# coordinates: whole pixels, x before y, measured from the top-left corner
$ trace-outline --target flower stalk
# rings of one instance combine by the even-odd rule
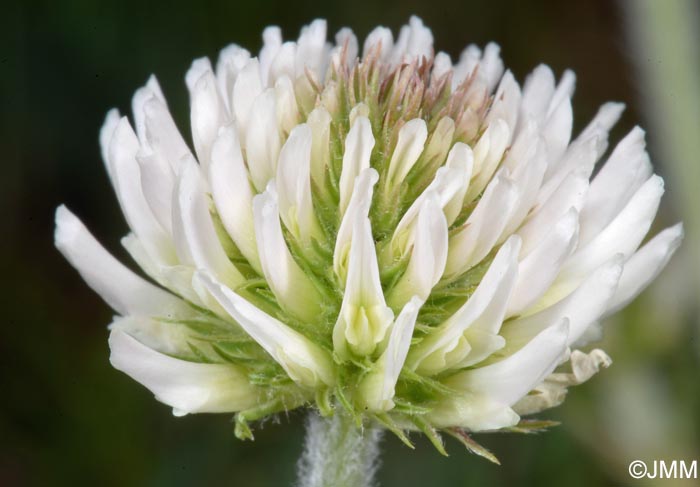
[[[379,465],[379,443],[383,432],[373,424],[358,426],[352,416],[338,409],[332,416],[324,417],[313,411],[309,413],[306,424],[306,434],[304,450],[298,466],[298,487],[370,487],[375,485],[375,474]]]

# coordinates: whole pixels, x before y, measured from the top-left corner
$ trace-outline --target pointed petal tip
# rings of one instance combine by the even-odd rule
[[[55,213],[54,245],[60,250],[66,242],[70,241],[75,235],[78,230],[77,225],[81,224],[76,217],[63,203],[56,208]]]
[[[211,62],[208,57],[202,57],[194,60],[186,74],[185,79],[186,84],[191,94],[194,91],[197,84],[204,74],[208,72],[213,72]]]

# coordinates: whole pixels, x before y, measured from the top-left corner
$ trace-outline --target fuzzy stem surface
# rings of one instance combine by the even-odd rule
[[[376,485],[375,476],[379,463],[379,443],[381,436],[381,430],[375,426],[358,427],[351,417],[338,410],[332,417],[323,417],[312,410],[307,419],[304,451],[298,464],[298,487],[372,487]]]

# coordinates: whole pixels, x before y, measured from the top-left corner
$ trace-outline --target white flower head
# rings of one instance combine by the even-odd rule
[[[113,258],[63,205],[56,212],[55,244],[88,283],[118,314],[110,328],[111,363],[145,386],[179,415],[198,412],[236,412],[239,437],[251,434],[246,422],[305,405],[317,406],[324,415],[341,407],[360,421],[375,419],[401,436],[404,429],[420,429],[435,438],[439,430],[453,434],[514,427],[521,417],[561,403],[568,386],[580,384],[611,361],[600,349],[587,354],[577,350],[604,317],[627,304],[656,277],[679,245],[684,231],[679,223],[644,244],[663,193],[663,179],[653,174],[641,129],[635,127],[603,161],[608,133],[622,112],[621,104],[607,103],[580,134],[572,134],[573,73],[566,71],[558,82],[548,66],[538,66],[521,87],[502,63],[498,45],[468,46],[454,64],[446,53],[434,53],[432,32],[416,17],[396,35],[380,26],[361,44],[349,29],[341,29],[334,44],[327,42],[326,21],[318,20],[303,29],[297,42],[284,42],[278,27],[264,30],[264,46],[257,56],[234,44],[222,50],[215,70],[208,59],[195,60],[185,78],[191,101],[192,149],[177,129],[155,76],[133,96],[133,121],[110,110],[100,134],[103,159],[131,232],[122,241],[145,276],[141,277]]]

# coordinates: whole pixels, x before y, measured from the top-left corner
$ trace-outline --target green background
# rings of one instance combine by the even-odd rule
[[[359,0],[340,2],[285,1],[151,2],[128,0],[111,3],[84,1],[4,3],[0,13],[0,177],[2,282],[2,322],[0,326],[0,486],[90,485],[111,486],[263,486],[292,485],[303,436],[303,412],[294,412],[256,427],[256,441],[243,443],[234,438],[229,415],[205,415],[176,418],[146,390],[108,365],[107,328],[112,313],[52,247],[53,210],[64,201],[108,248],[125,260],[118,239],[127,231],[99,156],[97,135],[106,111],[113,106],[128,114],[132,92],[155,72],[183,133],[188,137],[188,99],[183,77],[193,58],[206,55],[215,60],[218,50],[232,41],[257,52],[263,27],[278,24],[286,36],[295,38],[301,26],[316,17],[327,18],[331,32],[348,25],[362,38],[378,23],[396,29],[416,13],[433,29],[437,48],[456,57],[467,43],[499,42],[505,62],[520,81],[540,62],[548,63],[558,74],[570,67],[579,75],[574,103],[575,130],[579,130],[605,100],[623,101],[629,106],[612,137],[615,142],[636,124],[660,126],[654,111],[642,104],[649,95],[632,63],[633,55],[663,70],[666,59],[632,49],[624,28],[632,19],[617,3],[601,0],[560,2],[556,1]],[[563,421],[563,425],[541,436],[480,435],[476,438],[500,456],[502,468],[466,453],[456,442],[448,441],[449,458],[441,458],[427,442],[420,439],[414,452],[387,436],[379,479],[384,486],[643,485],[627,476],[628,462],[658,458],[700,460],[700,396],[696,272],[693,268],[697,247],[689,242],[655,285],[622,314],[608,321],[604,346],[616,363],[589,383],[572,390],[565,405],[540,416]],[[652,132],[649,145],[657,171],[667,178],[667,194],[653,231],[685,218],[688,229],[695,229],[700,208],[689,208],[692,198],[677,197],[683,178],[682,168],[665,156]],[[700,164],[698,153],[686,154],[689,164]],[[700,43],[697,29],[689,35]],[[672,92],[680,100],[688,93]]]

